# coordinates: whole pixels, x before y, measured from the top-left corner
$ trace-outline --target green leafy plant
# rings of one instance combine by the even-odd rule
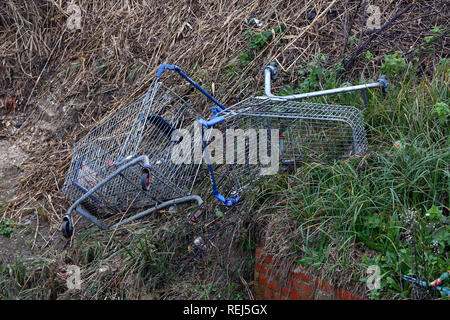
[[[0,220],[0,235],[7,236],[5,237],[10,237],[13,231],[14,223],[10,221],[4,220]]]
[[[238,54],[238,56],[241,62],[244,67],[248,65],[254,58],[254,54],[251,52],[246,52]]]
[[[298,92],[304,92],[317,90],[324,89],[329,89],[334,88],[338,86],[339,78],[338,73],[343,70],[343,66],[339,63],[334,65],[330,68],[326,68],[325,65],[327,61],[327,56],[323,54],[318,54],[313,61],[309,62],[305,67],[300,68],[298,73],[299,77],[297,85],[298,85]]]
[[[350,45],[352,46],[356,45],[358,41],[358,37],[355,35],[351,36],[350,36],[348,40]]]
[[[426,36],[424,39],[426,43],[430,43],[436,39],[436,37],[434,36]]]
[[[292,87],[288,85],[287,85],[278,93],[280,96],[284,96],[293,95],[294,93],[294,91]]]
[[[224,213],[219,209],[217,209],[215,210],[216,216],[221,218],[224,217]]]
[[[267,30],[264,32],[254,32],[250,30],[246,30],[248,31],[245,34],[246,38],[250,39],[249,40],[249,48],[252,50],[258,51],[268,42],[272,39],[272,30]]]
[[[285,31],[286,27],[287,26],[281,25],[273,29],[269,29],[262,32],[257,32],[250,30],[245,30],[244,36],[249,42],[249,50],[245,52],[239,53],[238,56],[243,66],[247,66],[254,58],[255,52],[259,51],[268,43],[272,40],[273,36],[281,33]]]
[[[389,77],[399,76],[403,75],[406,70],[408,66],[400,51],[396,51],[394,54],[390,55],[385,55],[384,57],[384,61],[380,68],[381,72]]]
[[[431,31],[432,33],[437,34],[441,34],[442,32],[442,26],[436,26],[432,28]]]

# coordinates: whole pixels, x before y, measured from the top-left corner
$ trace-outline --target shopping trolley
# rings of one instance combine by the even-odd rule
[[[205,121],[197,111],[190,104],[161,82],[160,78],[165,69],[176,71],[209,99],[218,105],[221,109],[225,108],[207,92],[183,73],[179,67],[162,64],[147,92],[137,100],[99,125],[76,143],[69,169],[63,187],[63,192],[74,202],[63,217],[62,222],[63,236],[71,237],[73,230],[71,214],[76,212],[102,229],[111,229],[147,215],[155,211],[171,205],[194,200],[200,205],[204,202],[199,196],[190,194],[196,179],[201,163],[190,160],[192,153],[202,147],[201,139],[194,139],[196,127],[200,127],[199,120]],[[109,226],[99,220],[123,213],[121,221]],[[188,143],[189,152],[180,153],[180,145]],[[128,217],[128,213],[141,211]],[[178,158],[174,162],[174,153]]]
[[[352,156],[363,155],[367,150],[367,142],[363,116],[358,107],[297,101],[308,98],[354,91],[361,91],[365,107],[367,103],[367,89],[380,87],[386,93],[389,83],[384,75],[374,83],[286,96],[276,96],[271,93],[271,79],[277,75],[278,71],[276,64],[272,63],[264,69],[265,83],[265,95],[248,98],[228,108],[222,109],[215,107],[211,110],[214,114],[210,122],[204,124],[221,132],[228,154],[225,158],[232,160],[221,164],[208,160],[209,152],[205,152],[210,172],[214,195],[227,206],[238,202],[243,193],[251,191],[257,181],[264,176],[277,173],[280,168],[292,167],[306,161],[328,162],[335,159]],[[219,185],[224,194],[219,193]],[[272,159],[269,164],[267,159]],[[229,134],[230,130],[235,132]]]

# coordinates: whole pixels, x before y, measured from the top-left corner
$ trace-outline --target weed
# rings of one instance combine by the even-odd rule
[[[432,115],[437,115],[441,124],[445,124],[450,114],[450,109],[447,103],[443,102],[439,102],[437,103],[436,103],[432,111]]]
[[[384,62],[381,66],[380,71],[384,74],[389,77],[393,77],[400,76],[405,72],[407,68],[407,64],[404,57],[400,56],[403,54],[399,51],[396,51],[394,54],[390,55],[385,55],[384,58]]]
[[[330,68],[326,68],[325,65],[327,62],[327,56],[323,54],[317,54],[313,61],[309,62],[306,66],[299,68],[298,73],[297,88],[293,88],[289,85],[285,85],[277,94],[283,96],[306,92],[324,89],[329,89],[337,87],[339,84],[340,77],[337,75],[343,70],[343,66],[339,63],[334,65]]]
[[[365,59],[370,61],[371,59],[372,61],[373,55],[370,51],[366,51],[365,58]]]
[[[13,231],[14,223],[10,221],[4,220],[0,220],[0,235],[7,236],[5,237],[10,237]]]
[[[283,96],[293,95],[295,93],[293,88],[289,85],[285,85],[283,89],[278,92],[278,95]]]
[[[273,29],[269,29],[262,32],[255,32],[251,30],[246,30],[244,33],[244,37],[249,41],[248,48],[250,49],[245,52],[239,53],[238,56],[241,62],[244,67],[248,65],[255,57],[255,53],[261,50],[265,45],[271,41],[274,35],[280,34],[284,32],[286,28],[283,24]]]
[[[238,56],[241,62],[242,66],[246,66],[254,59],[254,55],[253,52],[246,52],[238,54]]]
[[[355,46],[357,43],[359,41],[357,36],[355,35],[351,36],[350,36],[348,40],[350,45],[351,46]]]

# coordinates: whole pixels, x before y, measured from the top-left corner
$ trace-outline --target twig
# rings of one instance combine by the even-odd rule
[[[354,23],[355,18],[361,5],[363,0],[360,0],[356,9],[354,13],[350,19],[350,22],[346,21],[348,20],[348,16],[347,12],[345,16],[344,31],[345,35],[344,37],[344,41],[341,54],[341,59],[343,59],[347,45],[348,39]],[[346,4],[347,6],[347,1]]]
[[[41,78],[43,73],[47,66],[56,48],[58,47],[65,32],[65,29],[64,29],[59,38],[56,44],[52,50],[47,60],[38,77],[32,89],[24,106],[27,106],[32,96],[35,89]],[[23,128],[28,127],[24,125],[31,117],[32,113],[33,114],[32,112],[22,124],[20,128],[18,129],[16,133],[17,133]]]
[[[415,3],[415,1],[410,4],[404,9],[387,22],[378,30],[374,33],[363,43],[359,46],[358,47],[350,57],[350,58],[344,61],[343,60],[343,65],[344,69],[346,69],[351,65],[354,60],[368,44],[386,29],[390,26],[391,26],[394,21],[400,17],[405,13],[410,10]]]
[[[39,228],[39,215],[37,211],[36,214],[36,227],[34,237],[33,243],[31,247],[31,249],[34,249],[34,247],[36,243],[38,230]]]

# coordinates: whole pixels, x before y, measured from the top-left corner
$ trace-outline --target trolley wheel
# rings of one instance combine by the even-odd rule
[[[149,171],[146,170],[142,172],[141,178],[141,184],[144,191],[148,191],[150,188],[150,175]]]
[[[66,238],[70,238],[73,234],[73,228],[72,223],[70,217],[66,216],[63,219],[61,229],[64,237]]]

